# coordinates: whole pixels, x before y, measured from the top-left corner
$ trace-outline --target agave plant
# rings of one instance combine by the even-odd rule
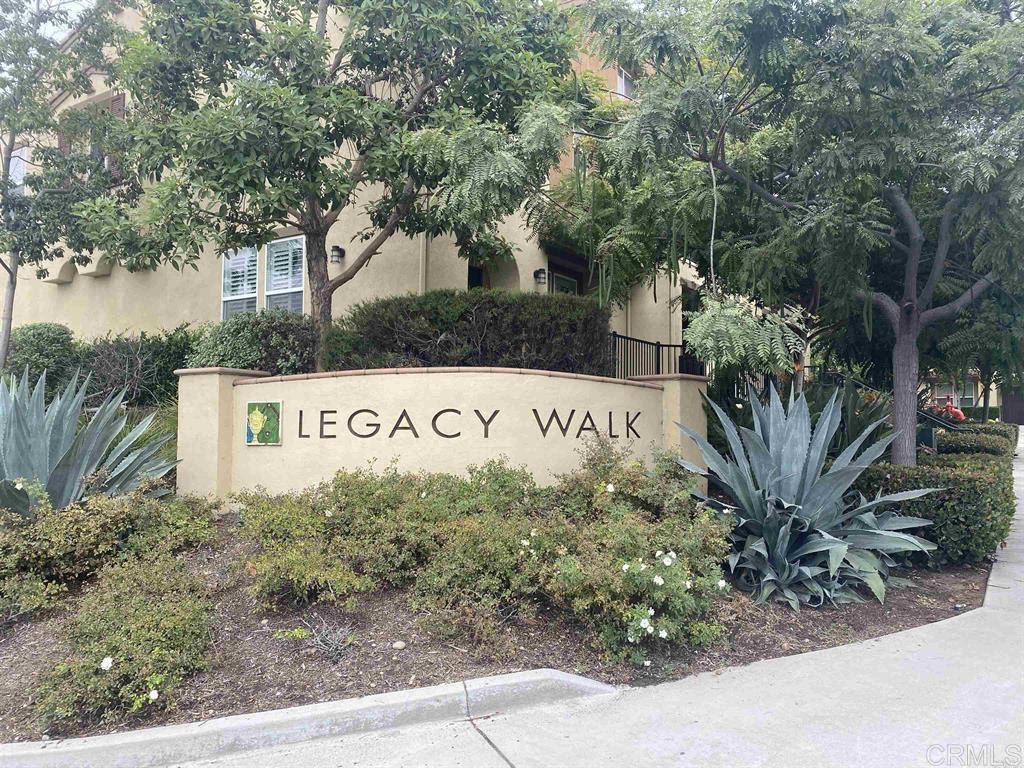
[[[884,452],[896,435],[888,435],[861,451],[862,446],[882,420],[870,425],[828,464],[828,449],[840,425],[842,407],[835,392],[822,411],[813,429],[805,396],[785,408],[773,387],[768,407],[763,406],[752,389],[748,393],[749,406],[754,416],[754,429],[738,428],[715,403],[708,403],[720,421],[728,444],[728,458],[717,452],[704,437],[678,424],[679,428],[697,444],[712,479],[734,503],[721,506],[734,514],[733,551],[727,560],[740,588],[752,592],[757,603],[776,598],[793,606],[862,601],[860,591],[864,586],[882,603],[897,553],[931,551],[936,545],[904,531],[931,525],[929,520],[899,515],[883,508],[894,503],[918,498],[932,489],[909,491],[867,499],[849,489],[861,473]],[[706,475],[702,469],[680,459],[684,468]]]
[[[145,479],[162,477],[178,462],[159,457],[160,450],[173,436],[168,434],[140,443],[154,417],[145,417],[119,441],[115,441],[125,428],[127,417],[122,411],[123,391],[109,395],[86,423],[79,428],[88,381],[78,387],[78,375],[47,406],[45,396],[45,372],[30,389],[27,372],[18,382],[12,378],[0,384],[0,507],[30,518],[40,492],[44,491],[53,507],[61,509],[81,499],[86,493],[121,494],[137,488]]]

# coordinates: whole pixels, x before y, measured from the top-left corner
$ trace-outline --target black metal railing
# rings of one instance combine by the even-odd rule
[[[614,374],[618,378],[629,378],[643,376],[677,374],[706,375],[706,368],[702,362],[688,353],[683,344],[670,344],[631,337],[612,332],[610,336]]]

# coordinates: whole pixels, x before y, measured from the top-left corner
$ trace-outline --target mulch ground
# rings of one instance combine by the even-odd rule
[[[431,617],[411,607],[408,593],[398,590],[360,596],[349,605],[325,604],[275,611],[264,610],[246,591],[247,579],[239,565],[247,552],[224,522],[220,543],[189,554],[189,564],[215,588],[216,622],[209,669],[186,682],[177,693],[174,709],[140,714],[62,735],[89,735],[245,713],[456,681],[547,666],[616,684],[647,685],[712,670],[864,640],[940,620],[981,605],[989,568],[959,567],[936,572],[918,571],[909,574],[915,586],[890,590],[884,606],[875,602],[795,612],[780,604],[757,606],[743,593],[734,592],[718,602],[718,620],[728,628],[725,638],[711,648],[679,651],[653,659],[650,668],[607,662],[584,629],[551,614],[510,621],[498,639],[476,646],[464,638],[446,639],[430,629]],[[63,655],[62,628],[75,604],[73,595],[62,608],[32,621],[19,622],[0,631],[0,742],[38,739],[44,736],[35,719],[33,695],[38,677]],[[292,639],[280,633],[302,627],[313,633],[307,639]]]

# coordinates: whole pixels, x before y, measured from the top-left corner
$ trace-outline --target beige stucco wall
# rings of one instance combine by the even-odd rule
[[[688,459],[698,459],[692,447],[679,442],[675,420],[704,432],[700,393],[706,381],[692,377],[668,377],[644,382],[515,369],[462,368],[454,369],[402,369],[265,378],[226,369],[182,370],[179,392],[178,492],[219,495],[260,486],[276,492],[303,488],[330,477],[340,469],[374,465],[381,469],[393,461],[399,469],[462,473],[471,465],[502,457],[531,470],[539,482],[546,483],[578,466],[582,441],[598,432],[608,435],[643,459],[657,446],[679,447]],[[245,433],[248,402],[281,402],[281,445],[246,446]],[[556,411],[563,428],[551,417]]]

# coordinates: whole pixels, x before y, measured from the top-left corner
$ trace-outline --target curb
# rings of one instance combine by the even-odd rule
[[[0,744],[0,765],[10,768],[153,768],[245,751],[329,737],[389,729],[428,722],[459,721],[575,698],[614,693],[618,689],[591,679],[550,669],[542,669],[434,686],[264,712],[225,717],[181,725],[164,726],[103,736],[39,742]]]

